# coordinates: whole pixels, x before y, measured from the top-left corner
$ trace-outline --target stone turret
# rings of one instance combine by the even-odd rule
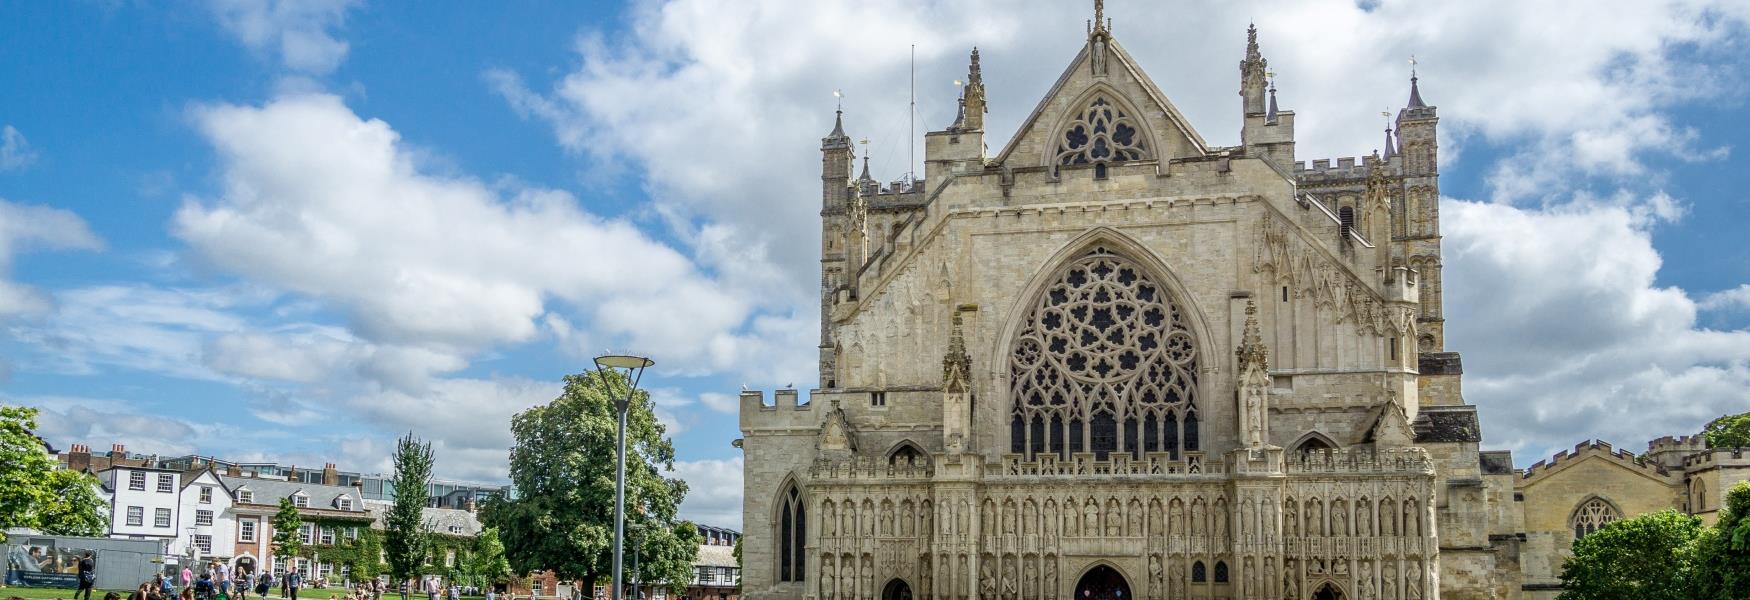
[[[835,296],[861,263],[861,254],[852,250],[860,244],[860,237],[852,230],[851,215],[856,194],[852,182],[855,159],[851,141],[843,126],[843,112],[836,110],[834,128],[822,141],[821,203],[822,231],[821,260],[821,334],[819,348],[819,382],[822,387],[836,387],[836,337],[830,315]]]
[[[1406,106],[1398,112],[1396,122],[1403,191],[1401,198],[1405,222],[1399,254],[1409,267],[1418,271],[1421,290],[1418,348],[1423,352],[1441,352],[1444,348],[1441,258],[1439,216],[1437,109],[1425,103],[1419,90],[1418,78],[1412,69],[1410,95]]]

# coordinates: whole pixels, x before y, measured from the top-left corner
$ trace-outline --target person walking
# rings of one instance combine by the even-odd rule
[[[428,578],[426,585],[427,600],[437,600],[441,589],[441,583],[436,576]]]
[[[269,591],[273,589],[274,585],[274,577],[270,571],[264,571],[259,577],[256,583],[256,593],[264,600],[266,600]]]
[[[73,596],[75,600],[79,599],[82,592],[84,600],[89,600],[96,581],[96,570],[94,556],[94,552],[87,550],[77,564],[78,587]]]
[[[237,590],[237,596],[238,600],[248,600],[249,594],[254,585],[254,579],[253,572],[248,570],[240,569],[234,572],[235,586]]]
[[[288,572],[284,578],[286,588],[289,592],[289,600],[297,600],[299,588],[303,585],[303,576],[299,570],[294,569]]]
[[[194,579],[194,575],[192,570],[188,566],[184,566],[181,572],[182,587],[187,588],[193,584]]]

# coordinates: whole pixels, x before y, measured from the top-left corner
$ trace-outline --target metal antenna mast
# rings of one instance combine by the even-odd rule
[[[915,180],[915,148],[916,144],[915,127],[916,108],[915,93],[915,53],[916,43],[911,45],[910,58],[910,106],[908,114],[908,170],[907,177],[908,188]]]

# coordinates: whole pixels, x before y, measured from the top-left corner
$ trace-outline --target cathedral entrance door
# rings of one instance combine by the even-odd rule
[[[1130,589],[1124,577],[1116,570],[1108,566],[1100,565],[1086,573],[1076,585],[1074,596],[1075,600],[1127,600],[1131,598]]]
[[[1314,600],[1344,600],[1343,594],[1331,583],[1327,583],[1313,595]]]
[[[885,587],[881,595],[882,600],[912,600],[912,594],[908,584],[902,580],[894,579],[889,582]]]

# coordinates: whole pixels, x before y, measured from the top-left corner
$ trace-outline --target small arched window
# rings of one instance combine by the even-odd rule
[[[1357,225],[1355,212],[1353,208],[1348,206],[1344,206],[1339,209],[1339,217],[1341,228],[1342,237],[1346,239],[1348,238]]]
[[[1196,561],[1192,566],[1192,571],[1191,578],[1193,583],[1203,583],[1207,581],[1207,575],[1205,565],[1200,561]]]
[[[1621,518],[1620,511],[1601,498],[1594,497],[1581,504],[1575,511],[1571,521],[1576,540],[1596,531],[1605,525]]]
[[[805,509],[797,487],[792,482],[782,496],[776,537],[779,543],[778,561],[779,581],[788,582],[804,582],[805,550],[805,526],[806,520]]]
[[[1214,571],[1214,583],[1225,583],[1229,582],[1229,572],[1228,567],[1224,561],[1219,561],[1215,564]]]
[[[1692,512],[1699,513],[1707,510],[1706,484],[1700,480],[1695,480],[1692,485],[1693,491],[1693,508]]]

